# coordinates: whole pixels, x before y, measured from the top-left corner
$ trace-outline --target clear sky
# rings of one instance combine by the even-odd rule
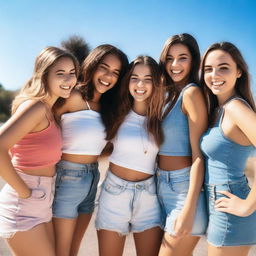
[[[210,44],[220,41],[230,41],[238,46],[245,58],[249,66],[249,70],[252,75],[254,92],[256,91],[256,0],[250,0],[140,0],[75,0],[71,1],[61,0],[45,0],[41,1],[29,0],[0,0],[0,82],[7,89],[13,90],[20,88],[32,73],[35,58],[44,47],[52,45],[59,46],[61,41],[75,34],[82,36],[92,48],[103,43],[113,44],[122,49],[128,56],[130,60],[140,54],[146,54],[158,59],[165,40],[171,35],[184,32],[191,33],[198,41],[202,54]]]

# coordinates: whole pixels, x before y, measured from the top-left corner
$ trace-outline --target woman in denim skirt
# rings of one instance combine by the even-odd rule
[[[232,44],[227,42],[213,44],[209,47],[204,56],[202,61],[201,82],[204,86],[204,90],[208,103],[209,123],[209,127],[206,133],[202,136],[201,143],[201,147],[206,159],[206,164],[205,187],[207,196],[209,215],[209,224],[207,232],[207,238],[209,246],[208,255],[213,256],[243,256],[247,255],[251,245],[256,244],[256,215],[255,210],[256,201],[255,197],[256,189],[256,183],[255,181],[252,190],[248,185],[247,179],[244,173],[247,158],[250,156],[256,145],[256,135],[255,131],[256,123],[256,119],[255,106],[250,88],[250,84],[248,70],[247,66],[239,50]]]
[[[108,138],[112,139],[113,147],[113,151],[109,159],[110,163],[109,170],[104,181],[99,199],[98,213],[96,219],[96,227],[98,231],[99,247],[99,254],[102,256],[121,256],[123,252],[125,240],[125,235],[132,231],[134,237],[137,255],[140,256],[157,256],[162,237],[161,224],[161,216],[160,207],[156,193],[155,170],[155,163],[160,144],[162,140],[161,123],[162,89],[160,82],[160,72],[159,67],[155,60],[148,56],[138,56],[130,65],[122,83],[117,121]]]
[[[62,149],[62,159],[57,165],[56,191],[53,206],[53,221],[55,230],[56,246],[56,254],[59,256],[77,255],[81,241],[90,221],[94,208],[97,186],[99,179],[98,158],[106,144],[106,133],[113,125],[117,107],[116,105],[118,94],[120,87],[120,81],[128,65],[128,61],[126,56],[122,51],[111,45],[105,44],[97,47],[91,51],[82,64],[81,73],[82,81],[71,94],[69,99],[55,106],[59,114],[62,131],[63,144]]]
[[[164,134],[164,141],[160,148],[159,154],[157,175],[158,179],[158,195],[162,206],[163,216],[165,223],[165,233],[159,255],[180,256],[184,256],[191,255],[194,248],[200,237],[199,236],[204,234],[207,226],[207,214],[205,204],[205,200],[202,188],[204,173],[204,163],[199,144],[201,135],[205,130],[207,126],[207,115],[204,97],[202,92],[198,83],[198,72],[200,61],[200,55],[199,48],[195,39],[190,34],[181,34],[170,37],[165,44],[160,57],[160,62],[163,72],[163,78],[166,89],[166,96],[164,114],[162,123]]]

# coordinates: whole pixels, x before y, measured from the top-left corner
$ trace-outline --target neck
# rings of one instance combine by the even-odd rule
[[[148,105],[146,102],[140,102],[134,101],[133,107],[132,108],[134,112],[140,115],[145,116],[147,111]]]
[[[234,91],[229,93],[228,93],[224,95],[218,95],[217,98],[219,106],[224,105],[230,98],[235,96],[236,94],[236,92]]]
[[[49,97],[51,96],[47,97],[47,98],[43,100],[51,109],[52,107],[57,100],[59,98],[55,97]]]
[[[94,92],[93,99],[91,101],[95,103],[99,103],[100,99],[102,94],[95,90]]]

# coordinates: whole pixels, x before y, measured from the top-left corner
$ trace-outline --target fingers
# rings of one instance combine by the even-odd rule
[[[228,191],[217,191],[217,192],[226,196],[230,198],[235,195],[233,195],[233,194]]]

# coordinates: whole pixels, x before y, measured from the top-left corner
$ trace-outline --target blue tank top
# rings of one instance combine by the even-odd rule
[[[221,125],[224,113],[224,107],[220,111],[220,112],[214,127],[209,128],[201,137],[201,149],[205,157],[205,183],[210,184],[221,184],[239,180],[240,178],[244,176],[244,171],[246,164],[247,159],[255,149],[253,145],[245,146],[239,144],[226,137],[223,132]],[[249,105],[245,100],[236,97],[230,100],[238,99],[244,102]]]
[[[189,135],[189,130],[188,119],[187,115],[183,113],[182,108],[182,102],[184,91],[188,88],[192,86],[198,87],[199,86],[193,83],[190,83],[182,89],[178,98],[176,102],[173,107],[164,119],[162,125],[164,136],[164,141],[160,147],[159,155],[174,156],[191,156],[191,149]],[[169,104],[168,103],[164,109],[168,108]]]

